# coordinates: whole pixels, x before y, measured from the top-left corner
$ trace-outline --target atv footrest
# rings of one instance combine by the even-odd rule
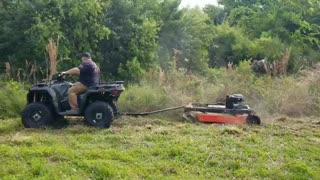
[[[64,116],[80,116],[79,111],[78,113],[66,112],[63,112],[59,113],[59,115]]]

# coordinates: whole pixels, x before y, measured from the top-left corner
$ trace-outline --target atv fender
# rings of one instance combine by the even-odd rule
[[[57,98],[56,94],[53,90],[48,87],[32,87],[27,95],[27,101],[29,105],[30,103],[34,102],[34,100],[33,98],[35,94],[46,94],[51,98],[51,102],[50,103],[52,104],[55,111],[55,112],[59,112],[59,107]]]

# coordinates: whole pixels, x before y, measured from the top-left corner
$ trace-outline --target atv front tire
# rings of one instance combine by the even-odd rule
[[[91,104],[86,108],[84,116],[85,120],[86,123],[92,126],[102,128],[108,128],[110,127],[114,117],[114,113],[112,108],[108,103],[104,102],[95,102]]]
[[[32,103],[28,105],[27,105],[23,112],[22,117],[22,121],[23,125],[27,128],[40,128],[49,125],[53,120],[52,112],[50,110],[47,105],[40,103]]]

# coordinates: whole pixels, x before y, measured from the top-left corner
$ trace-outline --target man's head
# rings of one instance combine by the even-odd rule
[[[83,63],[85,61],[91,60],[91,56],[90,53],[86,52],[83,52],[81,55]]]

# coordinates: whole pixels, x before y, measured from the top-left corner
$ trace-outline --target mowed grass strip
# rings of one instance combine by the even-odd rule
[[[0,179],[29,179],[33,178],[46,179],[59,179],[63,178],[78,179],[116,178],[123,179],[197,179],[220,178],[238,178],[259,179],[263,178],[280,179],[316,179],[320,177],[320,124],[315,121],[297,121],[286,119],[259,126],[196,124],[183,121],[126,117],[116,120],[111,129],[97,129],[84,126],[81,120],[70,120],[70,125],[57,128],[31,129],[23,129],[19,119],[1,120],[0,127]]]

